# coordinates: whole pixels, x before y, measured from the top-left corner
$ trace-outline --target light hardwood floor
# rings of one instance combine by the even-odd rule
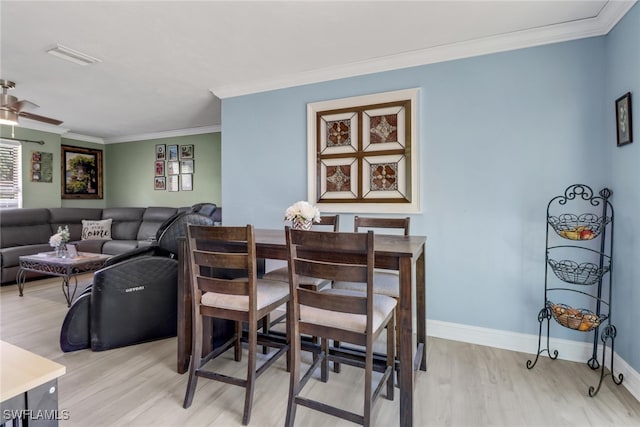
[[[70,419],[61,422],[61,426],[240,426],[244,389],[200,378],[192,407],[187,410],[181,408],[188,376],[176,373],[176,339],[172,338],[103,352],[82,351],[63,353],[59,347],[60,326],[67,310],[59,279],[51,278],[27,283],[24,297],[20,298],[15,284],[0,289],[0,338],[65,365],[68,372],[59,379],[59,408],[68,410]],[[615,386],[607,377],[595,399],[587,396],[588,387],[597,383],[597,375],[584,364],[543,358],[533,370],[526,370],[525,363],[531,355],[447,340],[428,338],[428,372],[417,374],[415,394],[415,426],[640,426],[640,403],[622,386]],[[284,424],[288,386],[288,375],[282,358],[258,379],[250,426],[280,426]],[[362,406],[362,371],[345,366],[341,374],[330,376],[328,385],[313,379],[307,388],[310,396],[322,395],[331,403],[340,403],[343,407],[359,411]],[[349,426],[353,424],[300,407],[295,421],[297,426]],[[398,425],[399,403],[396,393],[396,400],[378,399],[374,414],[376,426]],[[220,363],[228,374],[245,375],[244,363],[234,363],[229,353]],[[87,283],[91,276],[82,276],[81,282]]]

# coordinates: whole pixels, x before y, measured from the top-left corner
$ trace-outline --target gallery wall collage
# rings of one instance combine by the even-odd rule
[[[155,146],[155,167],[154,190],[177,191],[193,191],[194,158],[194,145],[171,145],[159,144]]]

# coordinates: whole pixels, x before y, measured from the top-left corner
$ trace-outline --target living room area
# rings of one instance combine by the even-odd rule
[[[111,121],[103,109],[107,129],[90,99],[75,108],[79,117],[93,114],[95,129],[70,127],[75,118],[61,115],[74,102],[57,93],[60,109],[39,96],[36,68],[13,77],[4,71],[18,69],[17,48],[2,39],[3,78],[16,80],[15,96],[41,104],[41,114],[66,120],[61,126],[42,126],[19,117],[19,126],[0,125],[2,143],[20,146],[20,193],[22,209],[183,208],[207,201],[223,209],[222,225],[254,225],[258,229],[283,230],[285,210],[299,199],[317,202],[323,214],[340,214],[340,231],[352,231],[356,215],[411,218],[411,235],[426,237],[425,262],[427,369],[414,375],[413,425],[640,425],[640,291],[638,232],[640,144],[619,126],[640,123],[637,101],[640,90],[640,7],[635,1],[561,2],[570,11],[573,3],[596,8],[590,17],[452,42],[420,50],[417,39],[429,28],[399,12],[391,27],[400,27],[400,17],[411,23],[405,31],[417,41],[388,56],[360,58],[360,47],[384,46],[385,36],[372,30],[364,40],[343,38],[333,45],[342,61],[323,68],[322,24],[305,30],[292,23],[287,36],[308,35],[299,52],[309,63],[292,73],[272,74],[271,64],[281,56],[256,53],[229,57],[229,62],[264,63],[264,78],[212,81],[198,101],[200,114],[218,115],[217,123],[194,114],[182,118],[183,128],[164,127],[145,113]],[[28,280],[22,298],[14,281],[0,287],[0,339],[67,367],[58,380],[60,410],[69,411],[62,425],[241,425],[243,389],[201,379],[191,408],[181,408],[188,377],[176,371],[177,336],[104,351],[61,351],[60,333],[68,308],[57,277]],[[607,239],[613,253],[605,278],[612,281],[611,293],[605,290],[608,318],[597,332],[559,325],[548,305],[546,278],[556,280],[548,260],[548,203],[573,185],[587,186],[597,195],[606,188],[616,215],[607,217]],[[384,197],[406,196],[407,203],[367,203],[358,186],[350,187],[365,204],[351,205],[333,199],[325,203],[321,178],[343,165],[335,162],[344,152],[321,157],[316,148],[327,141],[316,124],[328,122],[352,125],[351,141],[367,140],[358,132],[368,113],[402,101],[399,117],[408,117],[402,156],[385,147],[386,160],[406,179]],[[241,22],[244,11],[225,4],[227,15],[212,14],[212,3],[158,6],[96,3],[91,24],[110,10],[125,26],[148,19],[153,30],[130,48],[148,47],[177,57],[183,45],[196,44],[181,66],[212,74],[207,54],[220,41],[240,49],[252,31],[244,26],[210,39],[204,28],[217,20]],[[289,377],[283,358],[257,380],[251,425],[284,425]],[[103,198],[63,197],[68,179],[64,157],[69,148],[101,154]],[[326,384],[312,379],[311,395],[325,395],[358,409],[363,374],[347,366]],[[14,30],[10,17],[45,22],[46,13],[63,23],[73,10],[91,9],[84,1],[40,10],[14,2],[3,2],[2,27]],[[78,82],[92,98],[91,66],[103,73],[128,70],[131,80],[119,81],[136,100],[136,84],[163,67],[135,68],[109,63],[115,56],[81,68],[86,75]],[[179,78],[158,89],[166,101],[176,101],[174,114],[155,118],[170,123],[181,114],[181,85],[188,94],[192,84]],[[331,28],[340,21],[325,2],[287,2],[283,15],[308,7]],[[391,402],[381,398],[375,409],[375,425],[396,425],[402,416],[398,397]],[[193,32],[150,40],[171,12],[182,26],[193,21]],[[295,425],[350,425],[300,408]],[[102,35],[90,36],[86,21],[77,31],[88,38],[86,44],[71,45],[99,56]],[[34,179],[34,152],[50,155],[49,177]],[[226,373],[241,375],[246,366],[227,354],[220,365]],[[366,2],[344,2],[346,17],[367,12]],[[594,312],[601,309],[576,299],[561,302]],[[496,2],[462,3],[480,14]],[[78,275],[78,290],[93,282],[93,273]],[[517,10],[539,2],[497,2]],[[586,363],[595,351],[603,369],[591,369]],[[437,2],[412,2],[417,7],[446,7]],[[266,270],[282,266],[282,261],[266,260]],[[618,118],[618,106],[626,106],[627,122]],[[420,9],[422,19],[432,25],[435,17]],[[352,157],[365,161],[370,154],[363,149]],[[266,50],[267,42],[254,34],[253,41]],[[603,387],[591,398],[588,389],[601,383]],[[270,1],[251,12],[269,12]],[[138,96],[145,99],[153,90],[145,86]],[[460,10],[461,23],[474,21]],[[586,242],[566,237],[572,247]],[[531,370],[526,363],[541,355]]]

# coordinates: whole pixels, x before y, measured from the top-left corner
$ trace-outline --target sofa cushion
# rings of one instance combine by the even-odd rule
[[[102,208],[49,208],[50,216],[49,222],[51,227],[52,235],[56,232],[59,226],[68,226],[70,235],[70,240],[80,240],[82,231],[82,220],[98,220],[102,219]]]
[[[145,210],[137,236],[137,240],[142,241],[155,239],[157,231],[164,222],[173,216],[177,214],[178,210],[179,209],[166,207],[150,207]]]
[[[102,254],[114,255],[121,254],[137,248],[138,246],[138,240],[111,240],[109,241],[104,241],[102,248]]]
[[[11,247],[2,249],[2,255],[0,258],[2,267],[8,267],[15,266],[19,265],[19,256],[32,255],[44,252],[50,252],[54,249],[50,247],[48,243],[44,243],[46,244],[41,244],[18,246]]]
[[[0,211],[0,222],[2,226],[2,231],[0,234],[0,247],[5,248],[17,246],[30,245],[48,243],[49,238],[52,234],[49,222],[49,211],[46,209],[35,208],[31,209],[16,209]]]
[[[99,220],[95,221],[91,220],[82,220],[82,233],[81,240],[111,240],[111,235],[112,219],[106,219],[104,220]]]
[[[113,220],[111,232],[113,240],[137,240],[137,236],[144,212],[145,212],[145,208],[104,208],[102,214],[102,218],[105,219],[111,218]]]

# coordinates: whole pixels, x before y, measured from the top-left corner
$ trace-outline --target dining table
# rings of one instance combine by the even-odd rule
[[[375,268],[399,271],[399,302],[397,314],[397,333],[399,341],[398,368],[398,382],[400,398],[400,426],[412,426],[414,410],[414,385],[417,374],[421,371],[426,371],[426,309],[425,258],[426,236],[410,236],[374,234]],[[186,239],[179,240],[178,311],[178,328],[177,371],[184,374],[188,369],[191,352],[191,290]],[[255,229],[256,256],[262,259],[287,260],[287,252],[284,229]],[[414,333],[416,337],[415,347],[413,341]]]

